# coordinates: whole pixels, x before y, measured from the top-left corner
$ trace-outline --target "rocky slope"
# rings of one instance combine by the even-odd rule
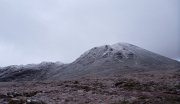
[[[87,78],[76,80],[62,81],[58,80],[54,81],[38,81],[16,82],[0,82],[0,104],[180,104],[180,72],[172,71],[166,71],[163,70],[159,71],[143,72],[123,74],[118,74],[120,75],[115,77],[93,78]]]

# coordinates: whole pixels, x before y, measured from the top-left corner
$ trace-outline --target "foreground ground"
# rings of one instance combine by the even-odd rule
[[[113,77],[96,78],[90,77],[92,78],[83,78],[79,80],[63,81],[42,81],[20,82],[0,82],[0,104],[180,104],[180,72],[177,71],[173,72],[167,72],[161,71],[159,72],[142,72],[130,74],[117,75]]]

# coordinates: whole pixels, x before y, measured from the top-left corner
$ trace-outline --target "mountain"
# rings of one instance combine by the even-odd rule
[[[14,81],[29,80],[43,80],[47,79],[54,80],[60,79],[61,80],[73,79],[85,77],[95,77],[112,76],[119,75],[124,73],[144,71],[163,70],[171,70],[178,69],[180,68],[180,64],[179,62],[160,55],[154,53],[136,46],[131,44],[125,43],[116,43],[118,44],[99,46],[101,47],[95,47],[87,51],[83,54],[77,59],[73,62],[69,64],[53,63],[51,62],[38,64],[36,65],[14,66],[10,66],[6,67],[0,69],[0,81],[9,81],[16,80]]]
[[[54,79],[70,79],[84,77],[90,76],[88,77],[105,76],[113,76],[117,74],[118,75],[122,73],[142,71],[164,70],[171,70],[180,68],[180,63],[177,61],[168,58],[149,51],[128,43],[116,43],[118,44],[99,46],[101,47],[95,47],[87,51],[83,54],[76,60],[68,65],[66,68],[56,75],[52,77],[54,77]]]

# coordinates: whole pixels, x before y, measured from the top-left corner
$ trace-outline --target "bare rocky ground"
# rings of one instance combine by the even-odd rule
[[[83,78],[79,80],[59,81],[44,81],[10,82],[0,82],[0,104],[180,104],[180,71],[155,71],[153,72],[141,72],[128,74],[118,75],[111,77],[97,78],[93,77],[89,78]]]

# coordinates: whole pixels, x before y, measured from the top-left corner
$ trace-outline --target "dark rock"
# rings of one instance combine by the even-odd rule
[[[22,100],[23,99],[11,98],[9,102],[9,104],[24,104],[26,102]]]
[[[8,92],[7,95],[9,97],[14,97],[21,96],[23,95],[17,92]]]
[[[129,54],[128,52],[128,59],[133,59],[134,57],[134,53],[130,52]]]
[[[123,54],[120,52],[116,52],[118,53],[115,53],[116,58],[121,59],[123,58]]]
[[[37,94],[39,92],[35,91],[31,91],[33,92],[25,92],[24,91],[23,96],[30,97],[31,97]]]

